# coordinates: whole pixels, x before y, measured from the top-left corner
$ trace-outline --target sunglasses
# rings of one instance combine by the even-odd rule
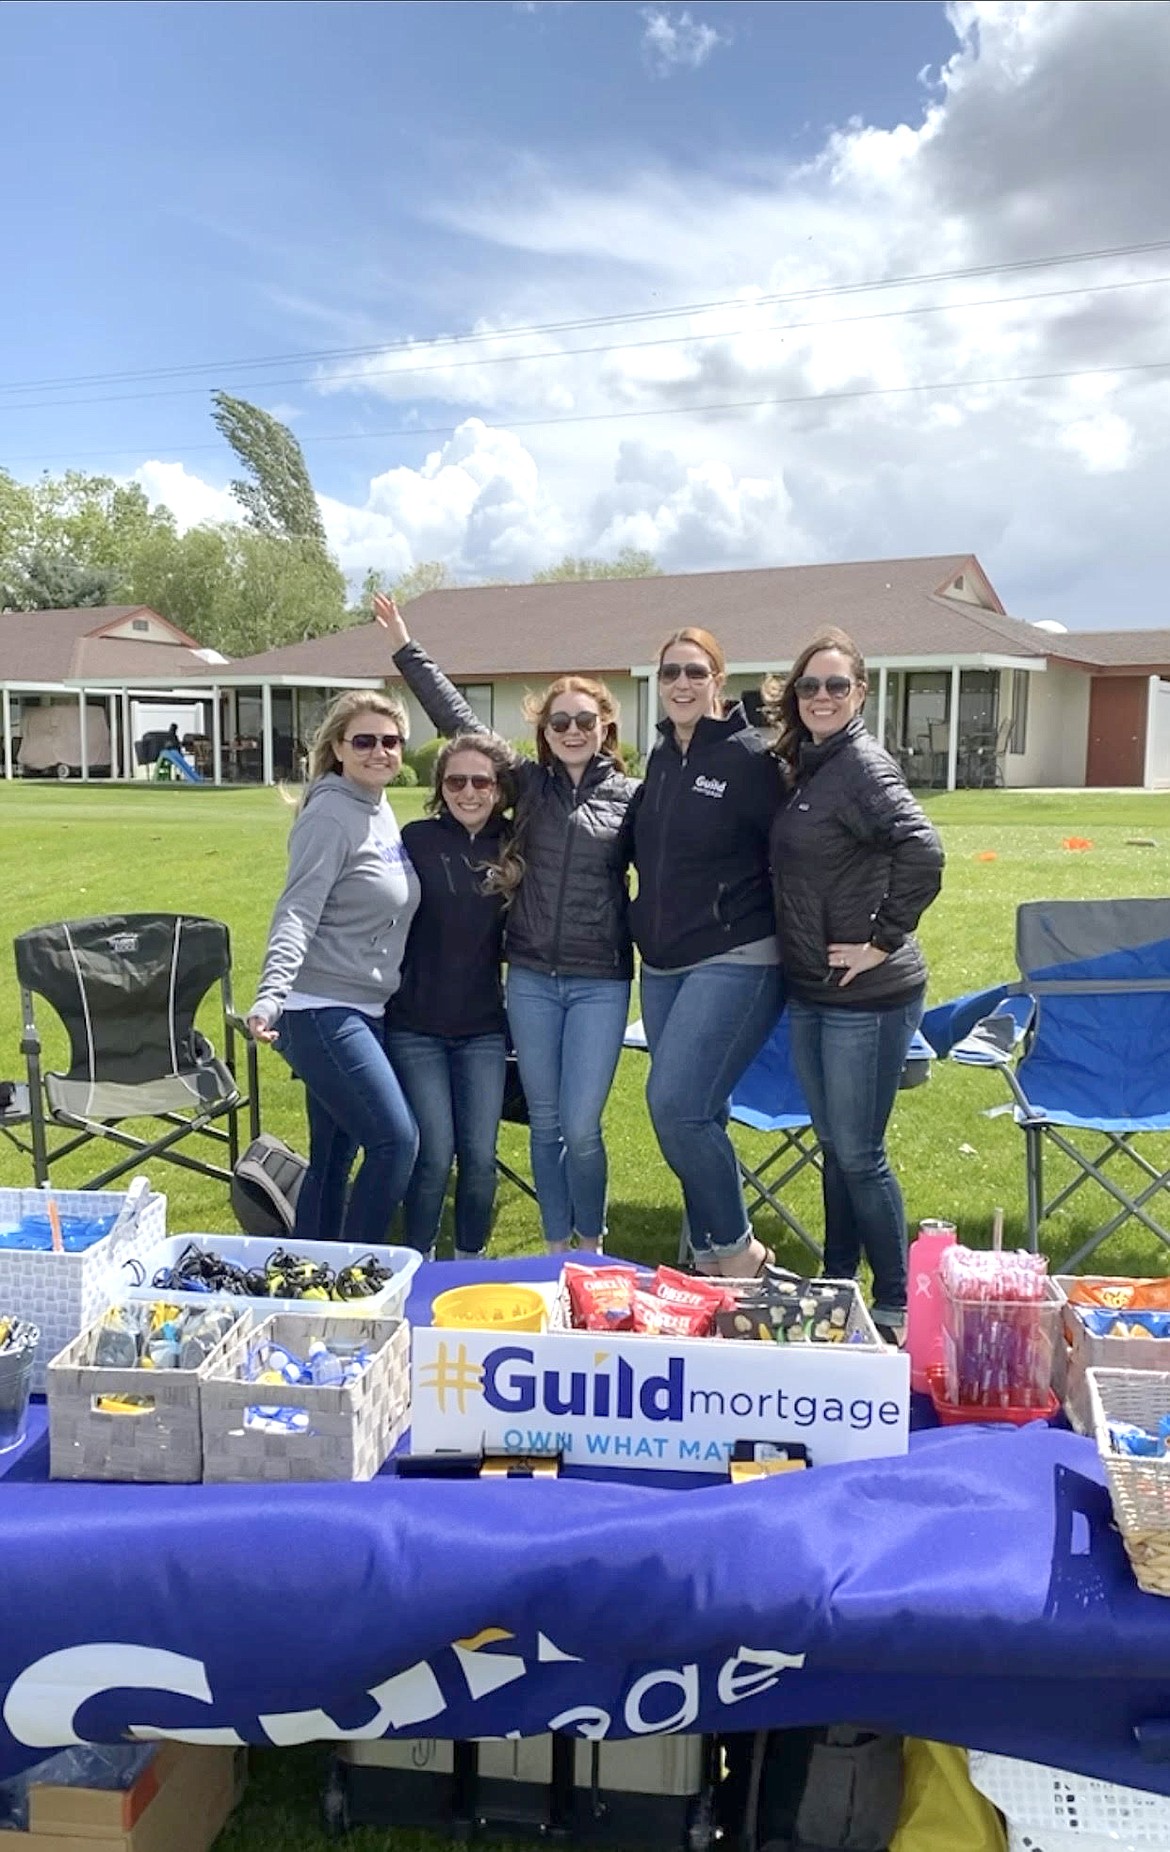
[[[380,735],[372,733],[358,733],[351,736],[347,742],[359,753],[370,753],[380,745],[388,753],[400,748],[405,743],[400,733],[392,732]]]
[[[803,674],[794,681],[793,688],[798,700],[811,700],[823,689],[831,699],[838,700],[846,698],[852,691],[855,685],[850,677],[839,675],[831,675],[823,679]]]
[[[445,774],[442,781],[443,789],[455,793],[462,793],[469,785],[475,792],[482,793],[495,787],[497,781],[493,776],[485,774],[459,774]]]
[[[546,723],[547,728],[555,734],[562,735],[567,734],[573,727],[583,734],[591,733],[598,724],[599,716],[596,712],[583,711],[572,715],[565,712],[556,712],[551,715]]]
[[[659,680],[666,683],[672,683],[684,676],[689,682],[700,683],[710,679],[712,671],[708,665],[695,662],[690,662],[683,664],[671,662],[661,664],[658,671]]]

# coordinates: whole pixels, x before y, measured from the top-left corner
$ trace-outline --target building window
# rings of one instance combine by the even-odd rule
[[[135,632],[148,633],[150,628],[149,620],[144,618],[135,618],[131,620],[131,627]]]
[[[1014,670],[1012,674],[1011,713],[1011,726],[1008,749],[1013,754],[1023,754],[1026,750],[1030,675],[1027,671]]]
[[[493,728],[493,699],[494,689],[491,683],[483,684],[457,684],[457,691],[474,711],[478,719],[488,728]]]

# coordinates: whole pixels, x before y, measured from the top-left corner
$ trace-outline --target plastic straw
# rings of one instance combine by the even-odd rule
[[[59,1211],[56,1201],[50,1196],[47,1203],[47,1210],[51,1233],[52,1252],[61,1253],[65,1251]]]

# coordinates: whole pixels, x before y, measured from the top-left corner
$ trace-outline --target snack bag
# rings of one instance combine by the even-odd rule
[[[595,1269],[566,1261],[562,1275],[568,1293],[573,1326],[581,1329],[609,1331],[633,1329],[633,1292],[639,1276],[635,1269],[615,1266]]]
[[[634,1289],[632,1296],[632,1328],[636,1331],[659,1336],[686,1337],[709,1336],[713,1328],[716,1312],[713,1304],[691,1306],[675,1305],[651,1293]]]

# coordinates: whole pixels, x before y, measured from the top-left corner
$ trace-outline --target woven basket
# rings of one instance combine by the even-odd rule
[[[1065,1291],[1064,1330],[1067,1347],[1067,1384],[1062,1394],[1070,1424],[1080,1433],[1092,1436],[1093,1424],[1086,1377],[1088,1369],[1153,1370],[1170,1370],[1170,1339],[1145,1336],[1128,1338],[1097,1336],[1090,1331],[1078,1313],[1095,1308],[1073,1304],[1071,1292],[1082,1281],[1074,1276],[1057,1276],[1057,1284]],[[1084,1276],[1090,1283],[1100,1284],[1113,1276]]]
[[[1170,1844],[1170,1799],[1157,1794],[1129,1788],[1060,1769],[987,1752],[969,1751],[969,1775],[974,1786],[997,1806],[1010,1823],[1012,1852],[1127,1852],[1127,1848],[1167,1848]]]
[[[410,1406],[409,1329],[404,1320],[278,1313],[218,1354],[219,1362],[201,1381],[204,1481],[228,1483],[367,1480],[375,1476],[408,1426]],[[366,1346],[372,1354],[369,1365],[349,1386],[263,1385],[242,1378],[248,1350],[268,1338],[301,1357],[316,1338]],[[266,1431],[244,1425],[248,1408],[269,1405],[309,1410],[311,1431]]]
[[[1131,1422],[1156,1433],[1161,1416],[1170,1412],[1170,1371],[1140,1371],[1090,1368],[1086,1373],[1095,1435],[1110,1489],[1115,1517],[1140,1588],[1152,1594],[1170,1595],[1170,1457],[1144,1457],[1119,1454],[1112,1449],[1108,1430],[1110,1421]],[[1170,1844],[1170,1826],[1164,1843]]]

